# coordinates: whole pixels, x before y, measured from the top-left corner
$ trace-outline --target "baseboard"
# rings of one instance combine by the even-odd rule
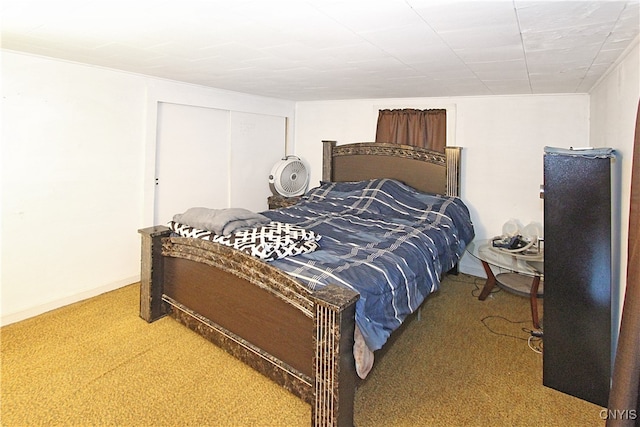
[[[48,303],[33,307],[13,313],[3,314],[0,320],[0,326],[4,326],[24,320],[47,312],[58,308],[91,298],[99,295],[140,281],[140,276],[134,276],[129,278],[124,279],[68,296]]]
[[[482,268],[476,268],[472,266],[470,269],[469,266],[461,267],[460,272],[470,275],[482,278],[486,278],[486,274]]]
[[[485,272],[480,262],[476,259],[469,256],[465,256],[461,259],[460,266],[460,272],[474,276],[483,278],[487,277]]]

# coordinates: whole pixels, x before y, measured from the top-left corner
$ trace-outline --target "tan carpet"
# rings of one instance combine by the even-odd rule
[[[138,317],[138,285],[135,284],[1,329],[2,357],[1,424],[8,426],[308,426],[311,407],[169,318],[148,324]],[[465,275],[447,279],[438,293],[430,298],[423,309],[421,320],[411,322],[357,392],[355,421],[358,426],[589,426],[605,425],[600,416],[600,407],[542,386],[542,356],[529,348],[527,330],[531,327],[528,300],[500,291],[482,303],[474,296],[481,281]]]

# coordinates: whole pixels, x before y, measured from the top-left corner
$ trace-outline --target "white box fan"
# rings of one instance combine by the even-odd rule
[[[306,192],[309,181],[309,169],[305,161],[296,156],[289,155],[276,163],[273,167],[269,176],[269,183],[273,193],[288,197],[300,196]]]

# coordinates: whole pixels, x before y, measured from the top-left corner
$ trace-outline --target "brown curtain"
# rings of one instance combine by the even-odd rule
[[[446,144],[446,109],[440,109],[423,110],[411,109],[395,109],[393,110],[379,110],[376,134],[376,142],[386,142],[423,147],[431,150],[444,152]]]
[[[640,103],[637,115],[632,164],[632,174],[628,248],[627,283],[617,350],[614,367],[611,392],[609,401],[607,426],[627,426],[640,425],[640,398],[639,394],[640,376]]]

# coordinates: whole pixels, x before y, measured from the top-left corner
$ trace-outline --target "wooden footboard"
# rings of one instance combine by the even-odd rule
[[[331,285],[312,292],[289,276],[264,262],[240,252],[215,243],[202,240],[171,237],[169,228],[160,226],[140,230],[142,237],[142,256],[140,316],[149,323],[168,314],[312,405],[312,424],[317,426],[352,425],[356,375],[352,350],[355,324],[355,305],[359,294],[342,287]]]

